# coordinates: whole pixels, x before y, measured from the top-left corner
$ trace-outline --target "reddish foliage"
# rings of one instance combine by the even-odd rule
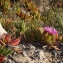
[[[3,61],[4,57],[4,56],[0,54],[0,63]]]
[[[20,42],[21,41],[21,37],[18,38],[16,39],[11,38],[11,36],[9,34],[4,34],[1,38],[0,42],[1,42],[1,44],[5,45],[4,44],[9,44],[9,45],[12,45],[15,46],[18,45]],[[5,36],[5,37],[4,37]],[[3,39],[4,38],[4,39]]]
[[[21,40],[20,37],[16,39],[11,41],[10,43],[9,41],[9,44],[15,46],[19,44]]]

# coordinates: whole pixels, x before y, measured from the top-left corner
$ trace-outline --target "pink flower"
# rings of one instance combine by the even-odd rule
[[[51,27],[48,27],[48,26],[44,28],[44,32],[45,31],[51,34],[57,34],[58,33],[57,30]]]

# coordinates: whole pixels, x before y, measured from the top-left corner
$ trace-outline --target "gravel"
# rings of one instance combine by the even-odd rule
[[[28,44],[23,43],[21,44],[20,44],[12,48],[18,48],[22,50],[22,52],[21,53],[15,52],[14,51],[11,55],[7,56],[3,62],[4,63],[63,63],[63,48],[59,46],[62,46],[62,44],[60,44],[58,45],[60,49],[61,50],[57,50],[53,48],[48,48],[50,47],[46,45],[42,45],[38,43]]]

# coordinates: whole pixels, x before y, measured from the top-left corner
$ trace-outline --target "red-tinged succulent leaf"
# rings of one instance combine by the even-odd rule
[[[0,40],[0,44],[7,45],[1,40]]]
[[[22,39],[18,38],[14,40],[10,42],[9,41],[9,45],[15,46],[19,44],[21,40]]]
[[[4,57],[4,56],[0,54],[0,63],[3,61]]]
[[[4,40],[6,36],[6,34],[4,32],[1,36],[2,41],[4,41]]]
[[[6,36],[4,40],[5,43],[10,42],[12,40],[10,35],[8,34],[6,34]]]

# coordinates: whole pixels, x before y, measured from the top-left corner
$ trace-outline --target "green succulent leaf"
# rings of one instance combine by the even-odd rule
[[[12,53],[13,51],[8,48],[6,48],[3,46],[1,46],[0,49],[0,54],[3,54],[1,55],[6,56]]]
[[[3,46],[1,46],[0,49],[0,54],[3,54],[4,49],[5,50]]]
[[[2,54],[5,56],[6,56],[12,53],[12,52],[13,51],[9,50],[4,53]]]

